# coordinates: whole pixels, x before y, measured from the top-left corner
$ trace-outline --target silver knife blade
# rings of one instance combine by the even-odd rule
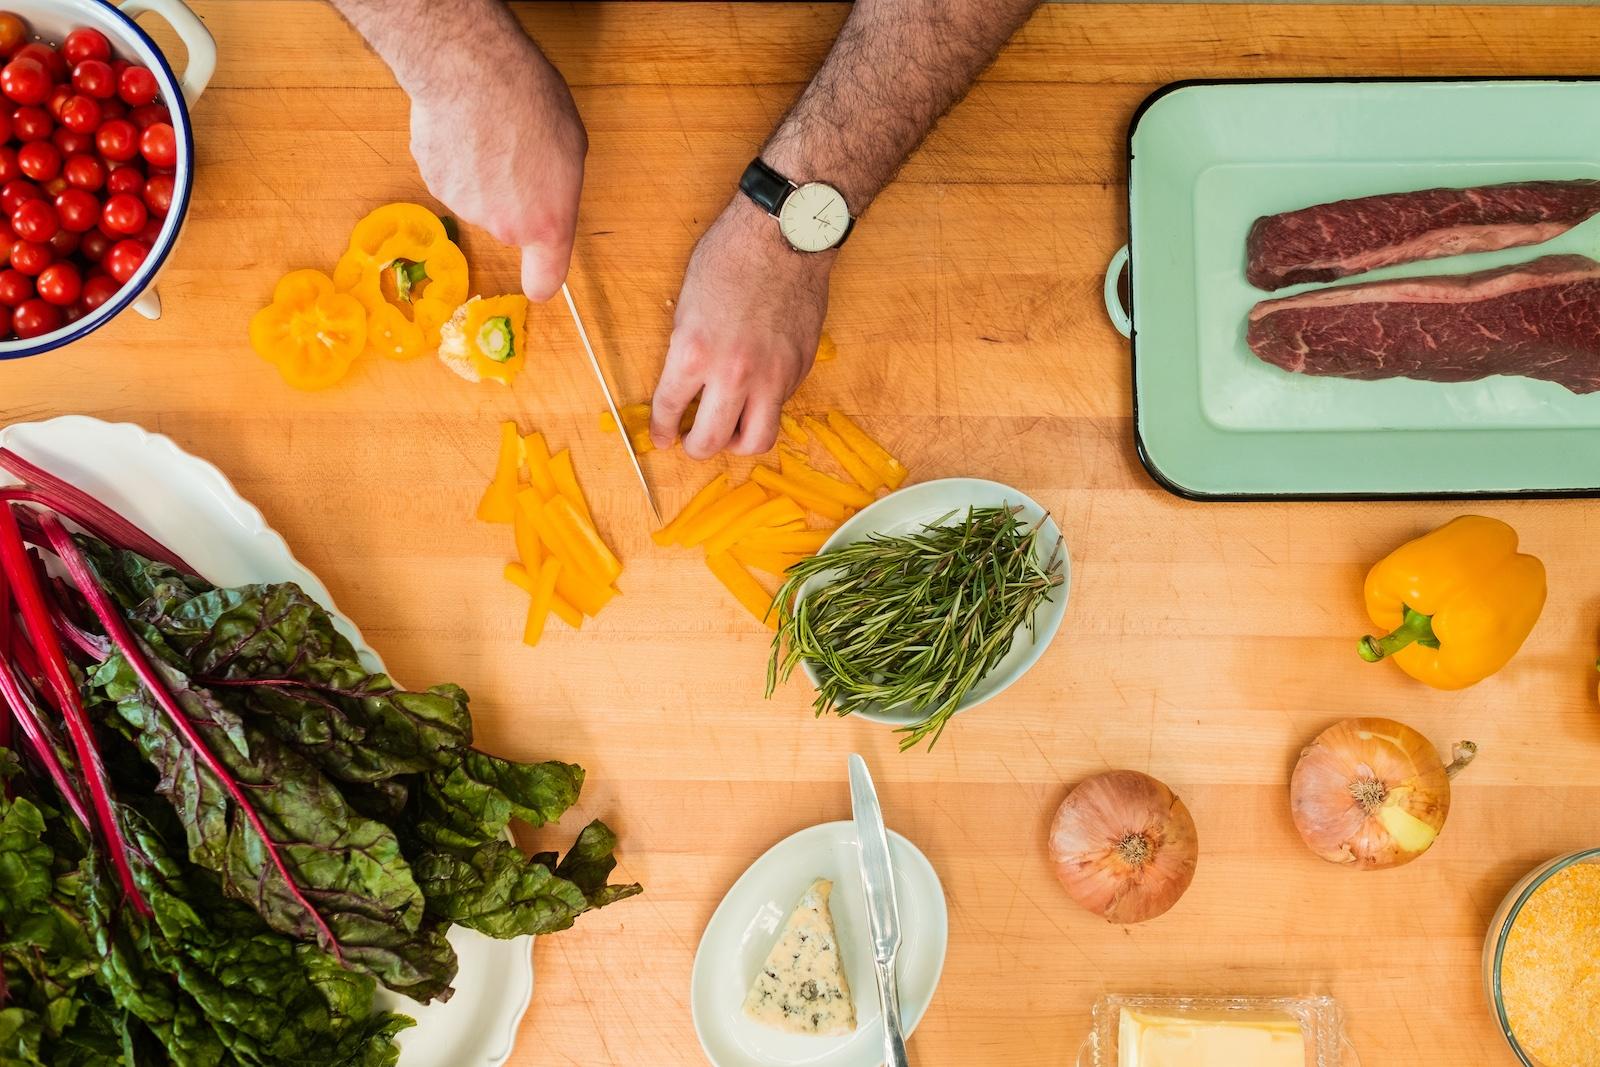
[[[645,494],[652,513],[659,525],[662,519],[651,488],[646,478],[629,434],[624,424],[614,397],[568,286],[564,281],[562,291],[590,365],[599,383],[610,413],[615,423],[633,469]]]
[[[849,759],[849,772],[854,819],[859,841],[861,873],[866,892],[868,917],[875,958],[881,960],[893,956],[900,944],[899,916],[887,834],[874,784],[864,760],[859,754],[852,754]]]

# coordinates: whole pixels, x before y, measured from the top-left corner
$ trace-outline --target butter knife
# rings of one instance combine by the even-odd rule
[[[884,1054],[887,1067],[909,1067],[902,1028],[896,969],[896,959],[901,939],[896,893],[886,830],[874,784],[866,764],[859,754],[849,756],[849,771],[852,805],[859,846],[860,868],[865,894],[876,976],[884,1023]]]
[[[646,495],[647,501],[658,525],[663,521],[650,486],[646,478],[626,426],[623,421],[613,395],[567,284],[563,283],[561,289],[589,363],[599,383],[604,397],[637,478]]]

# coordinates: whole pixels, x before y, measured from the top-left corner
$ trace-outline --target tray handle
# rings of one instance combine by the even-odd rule
[[[1120,291],[1120,283],[1123,273],[1128,269],[1130,250],[1128,245],[1123,245],[1112,257],[1106,270],[1104,284],[1104,301],[1107,313],[1115,329],[1125,338],[1131,338],[1132,330],[1132,323],[1129,311],[1122,299]]]

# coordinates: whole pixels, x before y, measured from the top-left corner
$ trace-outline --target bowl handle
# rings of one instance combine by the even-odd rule
[[[188,63],[178,80],[185,102],[191,105],[199,98],[214,73],[216,64],[216,46],[213,38],[200,19],[180,0],[124,0],[119,6],[122,13],[133,19],[140,14],[148,12],[158,15],[170,24],[183,43],[188,53]]]
[[[144,317],[151,320],[156,320],[161,317],[162,307],[160,297],[154,286],[148,288],[130,305],[135,312]]]
[[[1129,262],[1130,254],[1129,246],[1124,245],[1113,256],[1106,270],[1104,285],[1104,301],[1107,312],[1115,329],[1125,338],[1131,338],[1132,324],[1130,315],[1122,300],[1119,290],[1120,277]]]

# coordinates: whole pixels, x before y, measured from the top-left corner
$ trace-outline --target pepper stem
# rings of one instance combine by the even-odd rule
[[[1377,662],[1413,644],[1419,644],[1431,648],[1439,648],[1439,642],[1433,631],[1431,616],[1422,615],[1406,605],[1401,625],[1384,637],[1364,636],[1358,644],[1358,652],[1362,659],[1368,662]]]

